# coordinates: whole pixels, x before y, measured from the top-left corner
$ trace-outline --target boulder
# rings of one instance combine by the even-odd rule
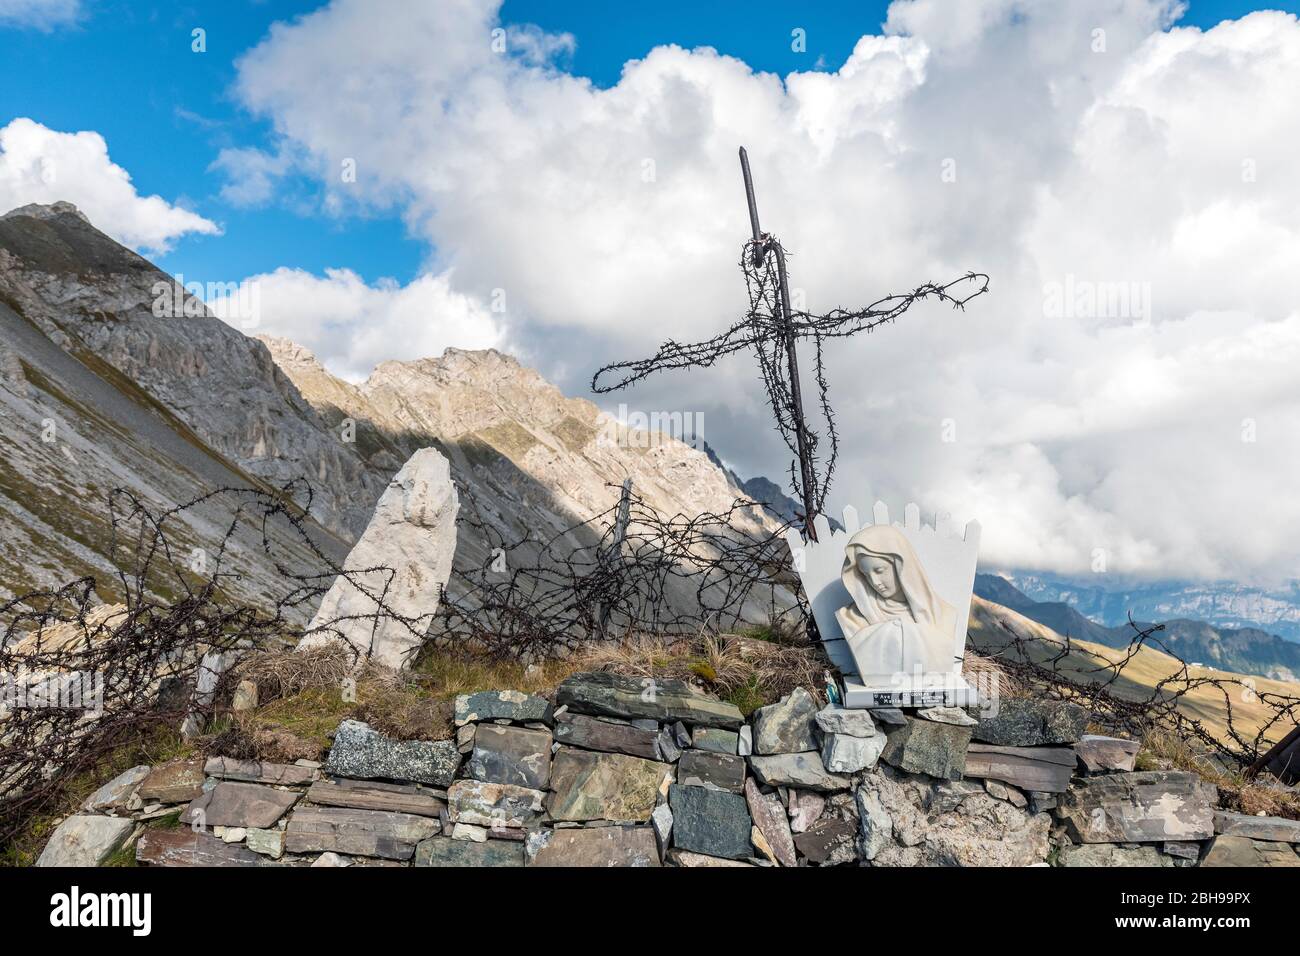
[[[1061,796],[1054,813],[1063,821],[1071,838],[1078,843],[1132,843],[1204,840],[1214,835],[1214,808],[1217,802],[1217,789],[1195,774],[1181,771],[1148,771],[1082,778]]]
[[[964,768],[964,776],[997,780],[1023,789],[1047,793],[1064,793],[1068,788],[1077,762],[1073,749],[1061,747],[1010,747],[971,743],[968,748]]]
[[[972,728],[909,718],[904,725],[890,730],[881,759],[892,766],[910,773],[918,773],[941,779],[960,779],[964,770],[967,750],[971,740]]]
[[[36,862],[37,867],[97,867],[122,846],[134,829],[133,820],[97,815],[75,815],[64,820],[54,831]]]
[[[1255,840],[1240,836],[1220,835],[1214,838],[1199,865],[1205,867],[1300,867],[1300,858],[1292,846],[1286,843]]]
[[[739,795],[695,786],[682,786],[674,784],[669,791],[669,804],[673,814],[673,845],[678,849],[726,859],[746,859],[752,856],[751,830],[753,826],[745,798]]]
[[[850,774],[874,768],[885,746],[887,739],[883,733],[869,738],[838,733],[824,733],[820,752],[823,764],[829,772]]]
[[[1059,865],[1063,867],[1173,867],[1175,862],[1152,845],[1126,847],[1108,843],[1096,844],[1070,845],[1064,847],[1059,857]]]
[[[625,822],[649,822],[663,780],[672,773],[672,765],[619,754],[610,754],[564,747],[554,757],[551,779],[552,793],[546,797],[546,807],[552,819],[567,821],[607,820]]]
[[[849,776],[830,772],[826,769],[818,752],[812,752],[768,755],[755,755],[748,758],[753,772],[761,782],[770,786],[787,786],[820,791],[833,791],[847,789],[850,784]]]
[[[1119,738],[1095,735],[1085,735],[1073,746],[1080,766],[1088,773],[1121,772],[1129,772],[1135,769],[1136,758],[1140,748],[1140,742]]]
[[[255,784],[227,781],[221,781],[191,802],[179,819],[185,825],[203,828],[220,827],[243,827],[270,828],[299,800],[300,793]]]
[[[744,757],[698,750],[688,750],[682,754],[677,769],[677,783],[688,786],[699,786],[736,793],[740,793],[744,789],[746,765]]]
[[[386,737],[363,722],[348,719],[338,726],[325,769],[333,775],[361,779],[386,779],[417,782],[442,787],[450,785],[460,764],[461,755],[454,741],[399,741]]]
[[[1270,816],[1257,816],[1225,811],[1216,811],[1214,815],[1214,824],[1216,832],[1223,835],[1236,836],[1265,841],[1292,843],[1300,843],[1300,821]]]
[[[566,712],[555,718],[554,737],[557,742],[586,749],[624,754],[654,760],[659,760],[658,731],[634,726],[628,723],[611,719]]]
[[[656,867],[660,865],[660,857],[654,831],[649,827],[628,827],[613,826],[608,827],[533,831],[526,842],[527,865],[543,867]]]
[[[667,803],[660,803],[652,813],[651,823],[656,835],[661,858],[666,854],[671,844],[671,837],[673,822],[672,810]]]
[[[344,573],[333,582],[297,649],[304,650],[339,642],[351,648],[358,664],[368,660],[396,670],[407,666],[424,641],[425,634],[437,610],[450,575],[456,543],[456,518],[460,503],[447,460],[433,447],[418,450],[393,478],[376,505],[369,523],[346,560]]]
[[[550,779],[552,735],[549,731],[528,729],[520,727],[485,724],[477,728],[472,755],[466,766],[466,775],[484,782],[510,784],[535,789],[545,789]]]
[[[459,726],[471,723],[498,720],[506,720],[517,723],[540,722],[549,724],[553,716],[552,706],[546,699],[514,690],[486,691],[457,696],[455,700],[454,721]]]
[[[475,843],[436,836],[421,842],[417,847],[412,864],[417,867],[515,867],[524,865],[524,843],[493,840],[482,843]]]
[[[633,677],[606,672],[591,672],[572,675],[560,684],[556,697],[557,705],[566,706],[575,713],[622,718],[651,718],[665,724],[680,721],[693,726],[706,726],[736,729],[744,723],[744,717],[735,705],[701,693],[680,680]]]
[[[812,696],[801,687],[797,687],[779,702],[757,709],[752,716],[754,754],[760,755],[785,754],[813,751],[818,747],[814,729],[818,708]]]
[[[981,718],[974,730],[974,739],[982,743],[1003,746],[1028,747],[1032,746],[1073,744],[1083,736],[1088,720],[1088,710],[1070,702],[1024,698],[1003,698],[998,701],[997,714]]]
[[[776,794],[763,794],[754,780],[750,778],[744,782],[745,797],[753,824],[763,836],[775,860],[782,866],[791,867],[797,866],[797,862],[791,827],[785,810]]]
[[[83,804],[83,809],[92,813],[108,813],[125,808],[143,780],[149,776],[151,769],[149,765],[140,765],[127,770],[95,791]]]
[[[541,819],[546,795],[542,791],[506,784],[495,784],[472,780],[456,780],[448,790],[448,813],[452,821],[499,829],[528,827]]]

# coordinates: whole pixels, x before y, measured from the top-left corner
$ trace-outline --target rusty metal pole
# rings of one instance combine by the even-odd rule
[[[780,324],[785,347],[790,381],[792,413],[800,465],[802,503],[804,507],[804,529],[807,540],[815,542],[816,536],[813,521],[817,513],[815,502],[815,477],[807,428],[803,410],[796,346],[797,337],[793,327],[785,257],[779,244],[764,236],[760,228],[753,183],[746,150],[742,145],[739,153],[753,238],[752,259],[755,267],[761,265],[769,251],[775,252],[780,295],[778,320]]]

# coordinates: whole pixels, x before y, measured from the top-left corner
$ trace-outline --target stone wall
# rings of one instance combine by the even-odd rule
[[[1299,865],[1300,822],[1220,811],[1215,788],[1192,773],[1134,770],[1137,742],[1084,734],[1088,714],[1070,703],[1010,699],[982,718],[952,707],[911,712],[823,707],[803,688],[751,715],[679,682],[599,673],[572,675],[548,699],[503,689],[457,698],[455,740],[396,741],[353,719],[340,724],[325,763],[253,763],[216,756],[134,769],[108,783],[57,829],[40,862],[97,864],[134,841],[134,859],[145,865],[682,866],[1043,866],[1168,866]],[[178,826],[157,826],[183,808]]]

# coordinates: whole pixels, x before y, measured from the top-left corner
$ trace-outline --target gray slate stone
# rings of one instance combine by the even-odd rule
[[[890,731],[886,745],[881,757],[887,764],[910,773],[919,773],[940,779],[961,779],[964,770],[967,750],[971,739],[972,728],[908,718],[906,724]]]
[[[134,829],[133,820],[97,815],[76,815],[64,820],[52,834],[35,865],[39,867],[97,867],[122,846]]]
[[[673,845],[678,849],[714,857],[737,860],[748,859],[753,853],[751,835],[752,822],[745,798],[739,795],[695,786],[682,786],[674,784],[669,790],[669,802],[673,815]]]
[[[1220,835],[1215,837],[1199,866],[1204,867],[1300,867],[1300,857],[1290,844],[1270,841],[1260,841],[1238,836]]]
[[[1140,745],[1138,741],[1095,735],[1084,735],[1074,746],[1080,766],[1089,773],[1116,772],[1133,772]]]
[[[677,771],[677,783],[686,786],[699,786],[736,793],[743,791],[745,780],[745,757],[697,750],[688,750],[681,755]]]
[[[1300,821],[1268,816],[1257,816],[1225,811],[1215,811],[1214,822],[1216,833],[1272,842],[1300,843]]]
[[[825,767],[819,753],[814,752],[770,755],[755,755],[748,758],[753,772],[762,783],[772,786],[789,786],[822,791],[844,790],[851,784],[848,776],[829,772]]]
[[[473,752],[465,771],[468,776],[484,782],[509,784],[535,789],[545,789],[550,779],[552,735],[549,731],[533,730],[520,727],[485,724],[477,727]]]
[[[754,712],[752,719],[754,738],[753,745],[755,754],[764,755],[796,753],[816,750],[818,745],[815,733],[815,720],[818,710],[815,700],[807,691],[797,686],[791,693],[776,703],[760,708]]]
[[[998,712],[995,716],[982,718],[974,729],[974,739],[982,743],[1004,746],[1031,746],[1073,744],[1083,736],[1088,720],[1088,712],[1083,707],[1069,702],[1020,698],[999,700]]]
[[[760,831],[780,865],[787,867],[797,866],[797,862],[792,833],[785,809],[775,793],[763,794],[753,778],[745,780],[745,798],[754,825]]]
[[[824,733],[820,754],[825,768],[834,773],[854,773],[866,770],[874,769],[888,739],[883,733],[870,737],[862,737],[839,733]]]
[[[495,784],[472,780],[456,780],[448,790],[448,813],[452,821],[497,829],[527,827],[539,821],[543,813],[543,802],[546,796],[542,791],[506,784]]]
[[[519,867],[524,865],[524,843],[490,840],[484,843],[474,843],[441,836],[436,836],[420,842],[415,851],[413,865],[417,867]]]
[[[890,845],[893,833],[893,824],[892,817],[881,801],[879,794],[861,786],[856,792],[855,797],[859,817],[858,848],[861,858],[869,861],[874,860],[881,850]]]
[[[858,828],[851,822],[837,818],[823,818],[806,831],[793,837],[798,853],[811,862],[820,865],[839,865],[857,860],[857,848]]]
[[[737,732],[715,728],[696,727],[692,736],[691,745],[695,749],[730,755],[738,754],[739,736]]]
[[[625,754],[646,759],[659,759],[659,750],[657,746],[658,726],[653,720],[654,729],[643,728],[610,719],[566,712],[555,718],[554,736],[557,742],[586,749]]]
[[[203,770],[207,776],[243,782],[288,786],[303,786],[311,783],[318,775],[314,769],[289,764],[255,761],[237,760],[225,757],[211,757],[207,761]]]
[[[1068,789],[1076,764],[1076,755],[1072,749],[1064,747],[1011,747],[971,743],[968,748],[964,768],[964,776],[1001,781],[1021,789],[1049,793],[1063,793]]]
[[[552,819],[567,821],[608,820],[622,822],[648,822],[656,804],[663,781],[673,770],[671,765],[621,754],[611,754],[562,747],[555,756],[552,769],[551,793],[546,797],[546,807]]]
[[[1071,838],[1078,843],[1137,843],[1204,840],[1214,835],[1214,808],[1217,802],[1217,789],[1193,773],[1177,771],[1147,771],[1084,778],[1075,782],[1062,796],[1054,814],[1063,821]]]
[[[172,830],[159,829],[144,831],[136,846],[136,862],[146,865],[173,867],[258,867],[267,865],[263,857],[240,844],[228,844],[206,833],[183,829]]]
[[[180,822],[188,826],[197,824],[203,828],[222,827],[252,827],[265,829],[275,825],[280,819],[299,799],[300,793],[249,783],[221,781],[191,802],[181,815]]]
[[[745,721],[737,706],[700,693],[681,680],[639,678],[605,672],[590,672],[570,676],[557,688],[557,704],[568,706],[573,712],[624,718],[649,718],[668,723],[679,721],[695,726],[709,726],[736,729]]]
[[[130,799],[136,792],[140,784],[149,774],[152,768],[148,765],[140,765],[124,772],[99,788],[83,803],[83,809],[93,813],[104,813],[125,808]]]
[[[307,792],[306,800],[317,805],[398,812],[434,817],[438,817],[447,804],[432,792],[418,786],[339,778],[317,781]]]
[[[837,705],[828,705],[816,713],[815,720],[817,727],[825,734],[842,734],[865,738],[875,737],[881,733],[871,715],[870,711],[864,709],[844,708]]]
[[[551,830],[531,832],[525,845],[528,865],[541,867],[660,867],[660,856],[654,832],[650,827],[611,827]]]
[[[454,741],[397,741],[389,738],[362,722],[349,719],[340,724],[328,757],[326,768],[332,775],[362,779],[384,779],[419,782],[441,787],[450,786],[460,764],[461,756]]]
[[[1171,858],[1163,854],[1155,846],[1142,846],[1124,847],[1109,843],[1069,845],[1062,850],[1059,859],[1059,865],[1067,868],[1090,867],[1170,867],[1174,865]]]
[[[437,820],[428,817],[397,813],[328,807],[324,808],[304,806],[294,812],[285,830],[285,850],[291,853],[313,853],[330,852],[395,860],[411,860],[418,843],[438,833],[441,827]]]
[[[917,711],[917,717],[927,720],[967,727],[974,727],[978,722],[963,709],[953,706],[923,708]]]
[[[538,721],[549,724],[553,716],[551,704],[543,698],[512,690],[484,691],[467,695],[458,695],[455,701],[455,721],[457,725],[496,720],[506,720],[519,723]]]

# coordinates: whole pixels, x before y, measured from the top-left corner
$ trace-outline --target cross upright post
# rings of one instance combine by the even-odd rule
[[[800,465],[804,531],[809,541],[816,541],[814,519],[818,511],[814,496],[815,482],[809,437],[803,409],[796,345],[796,335],[793,325],[784,252],[779,243],[770,242],[760,228],[753,183],[746,148],[741,146],[739,154],[753,238],[752,262],[755,268],[761,267],[768,253],[773,252],[776,258],[780,296],[780,314],[778,318],[785,347],[791,395],[792,415]]]

